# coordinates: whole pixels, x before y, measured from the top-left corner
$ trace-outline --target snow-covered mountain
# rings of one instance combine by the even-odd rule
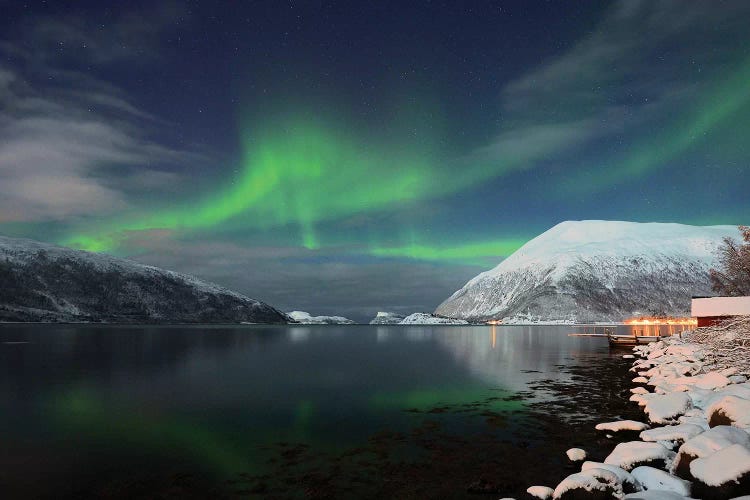
[[[389,312],[384,312],[380,311],[368,324],[374,325],[378,325],[399,324],[403,319],[404,321],[404,316],[395,313]]]
[[[436,308],[436,314],[473,320],[483,320],[504,318],[531,321],[617,321],[628,317],[644,315],[689,315],[691,295],[711,295],[708,270],[715,265],[716,251],[725,236],[740,238],[736,226],[693,226],[669,223],[643,223],[589,220],[563,222],[531,240],[493,269],[478,275]]]
[[[74,250],[29,240],[0,237],[0,321],[71,321],[145,322],[230,323],[248,322],[257,323],[286,323],[290,319],[281,312],[264,303],[190,276],[106,255]]]
[[[301,324],[355,324],[355,321],[349,319],[341,316],[311,316],[308,312],[302,311],[292,311],[287,313],[292,319]]]
[[[458,325],[465,325],[469,323],[461,319],[448,318],[426,313],[413,313],[402,320],[399,324],[404,325],[443,325],[447,324]]]

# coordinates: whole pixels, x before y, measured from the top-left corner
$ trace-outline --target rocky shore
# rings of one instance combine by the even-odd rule
[[[585,450],[571,449],[567,454],[570,462],[580,462],[580,471],[570,475],[557,485],[535,485],[527,489],[528,496],[543,499],[690,499],[750,499],[750,359],[750,318],[743,317],[714,327],[700,328],[685,335],[637,347],[622,357],[635,359],[631,370],[633,376],[630,401],[641,407],[644,413],[643,421],[625,420],[598,423],[595,428],[616,444],[611,453],[601,462],[585,461]]]

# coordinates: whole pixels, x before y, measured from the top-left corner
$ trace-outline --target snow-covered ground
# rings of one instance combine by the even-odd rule
[[[727,353],[716,352],[709,343],[691,343],[688,336],[684,339],[673,338],[634,348],[637,358],[631,370],[639,375],[636,382],[649,388],[644,394],[633,394],[630,399],[642,406],[647,423],[630,420],[598,423],[595,429],[610,432],[640,432],[640,440],[619,442],[603,463],[584,462],[580,472],[572,474],[557,485],[535,486],[528,492],[539,498],[610,498],[671,499],[710,498],[739,498],[750,494],[750,385],[747,381],[750,371],[742,361],[735,366],[727,366]],[[743,331],[742,338],[750,338],[750,331]],[[693,337],[699,339],[700,331]]]
[[[356,324],[353,320],[340,316],[313,316],[304,311],[292,311],[287,313],[287,315],[300,324]]]

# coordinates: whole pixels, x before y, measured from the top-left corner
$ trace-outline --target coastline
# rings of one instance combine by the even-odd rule
[[[601,462],[585,461],[585,450],[568,449],[568,458],[572,464],[580,465],[580,472],[573,473],[556,485],[530,485],[526,494],[539,499],[598,498],[652,499],[704,498],[709,499],[737,498],[750,494],[750,363],[750,317],[741,317],[717,326],[697,329],[653,343],[635,347],[622,358],[634,360],[630,371],[634,376],[629,401],[639,406],[644,415],[638,420],[622,420],[599,423],[595,428],[612,441],[612,452]]]

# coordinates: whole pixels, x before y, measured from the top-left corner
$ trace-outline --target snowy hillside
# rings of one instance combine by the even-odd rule
[[[381,311],[368,323],[372,325],[376,325],[399,324],[403,319],[404,321],[404,316],[394,313]]]
[[[69,321],[156,322],[187,322],[218,323],[222,322],[285,323],[290,319],[269,305],[187,275],[161,269],[106,255],[74,250],[29,240],[0,237],[0,321]]]
[[[413,313],[402,320],[399,324],[404,325],[442,325],[446,324],[463,325],[468,324],[467,321],[459,319],[447,318],[425,313]]]
[[[300,324],[356,324],[353,320],[340,316],[311,316],[308,312],[302,311],[293,311],[286,314]]]
[[[502,318],[549,321],[615,321],[638,315],[689,315],[691,295],[711,295],[708,271],[715,263],[715,253],[724,236],[739,238],[739,232],[735,226],[695,226],[667,223],[642,223],[611,221],[568,221],[559,224],[530,241],[496,267],[475,277],[438,307],[435,314],[475,320],[498,319]]]

